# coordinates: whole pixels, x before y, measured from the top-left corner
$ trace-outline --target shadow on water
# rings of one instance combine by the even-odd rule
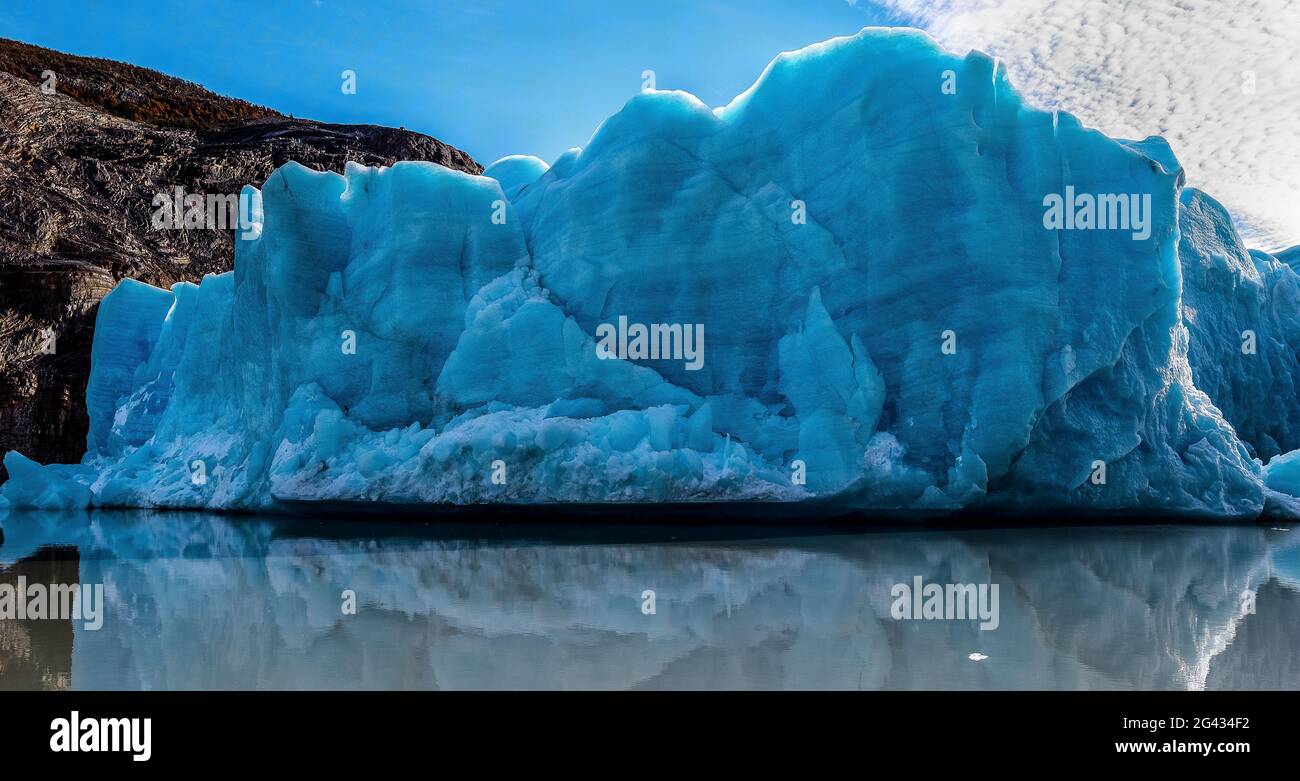
[[[0,619],[0,690],[66,690],[71,686],[72,626],[70,621],[13,618]],[[24,582],[69,584],[78,582],[79,559],[77,548],[68,546],[45,546],[7,566],[0,565],[0,589],[13,588]]]
[[[631,509],[612,525],[572,508],[524,515],[497,511],[390,517],[348,513],[236,516],[186,512],[13,513],[0,520],[0,616],[4,608],[4,586],[23,574],[29,582],[103,584],[103,622],[97,630],[76,619],[0,619],[0,688],[161,689],[342,688],[576,688],[1111,689],[1300,688],[1300,533],[1266,526],[1127,525],[1079,527],[990,518],[973,525],[886,526],[824,517],[719,518],[695,508]],[[996,584],[995,619],[899,617],[898,588],[933,584]]]

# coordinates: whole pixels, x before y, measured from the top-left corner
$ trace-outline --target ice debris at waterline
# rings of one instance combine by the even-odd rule
[[[1284,454],[1300,447],[1298,278],[1289,265],[1243,246],[1220,205],[1183,185],[1183,171],[1162,138],[1117,142],[1065,115],[1027,107],[989,56],[953,56],[916,31],[870,29],[778,57],[748,91],[714,111],[682,91],[642,93],[549,168],[537,158],[507,158],[481,178],[418,162],[328,175],[289,163],[253,190],[253,229],[238,241],[235,271],[164,291],[127,280],[101,303],[93,348],[87,453],[81,464],[41,467],[11,452],[4,494],[14,505],[269,508],[281,501],[340,500],[401,503],[751,501],[820,501],[861,510],[943,512],[966,507],[1095,511],[1162,511],[1198,517],[1249,518],[1300,511],[1300,475]]]

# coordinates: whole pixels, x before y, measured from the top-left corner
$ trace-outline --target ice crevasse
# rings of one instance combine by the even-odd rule
[[[165,291],[125,280],[100,305],[93,351],[86,455],[80,464],[41,466],[10,452],[4,496],[12,505],[265,509],[301,501],[432,503],[800,502],[874,512],[935,513],[965,510],[1167,513],[1200,519],[1300,514],[1300,404],[1300,280],[1285,260],[1243,247],[1224,208],[1191,187],[1164,139],[1113,140],[1066,115],[1026,106],[991,57],[947,53],[919,31],[869,29],[777,57],[750,89],[717,110],[680,91],[642,93],[554,164],[512,155],[475,177],[423,162],[322,174],[289,163],[254,190],[253,229],[237,239],[235,271]]]

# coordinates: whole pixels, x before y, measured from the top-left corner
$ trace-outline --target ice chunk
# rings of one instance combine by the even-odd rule
[[[1264,469],[1266,485],[1271,489],[1291,496],[1300,497],[1300,450],[1295,450],[1287,453],[1276,455],[1267,463]]]
[[[549,169],[549,165],[539,158],[529,155],[509,155],[498,160],[487,167],[483,175],[497,180],[507,198],[513,200],[524,188],[538,180]]]
[[[6,503],[16,506],[43,509],[85,509],[92,506],[93,498],[87,487],[72,476],[79,469],[74,466],[57,465],[43,466],[11,450],[4,458],[4,464],[10,476],[4,487]]]
[[[96,329],[91,358],[92,371],[87,384],[86,401],[89,423],[87,450],[93,453],[105,452],[120,453],[124,444],[139,445],[151,436],[157,421],[151,420],[128,426],[114,426],[123,398],[165,373],[168,384],[175,366],[157,367],[151,378],[144,375],[150,371],[150,360],[166,317],[176,300],[169,292],[127,278],[100,302],[96,318]],[[169,399],[160,399],[160,406],[164,407]]]
[[[1284,262],[1242,249],[1221,208],[1183,185],[1183,171],[1164,140],[1114,141],[1068,116],[1027,107],[993,59],[976,52],[956,57],[917,31],[872,29],[779,56],[748,91],[716,111],[684,92],[641,93],[549,169],[538,159],[510,156],[477,177],[418,162],[373,169],[351,164],[342,176],[286,164],[254,192],[256,230],[238,239],[235,271],[171,293],[126,284],[101,317],[96,338],[92,433],[82,467],[49,474],[85,486],[95,504],[264,509],[284,500],[431,502],[805,501],[866,510],[944,512],[968,507],[1158,511],[1222,518],[1256,518],[1266,505],[1265,473],[1254,457],[1297,448],[1295,274]],[[16,504],[46,496],[49,477],[3,489]],[[1242,330],[1256,331],[1258,352],[1240,353]]]

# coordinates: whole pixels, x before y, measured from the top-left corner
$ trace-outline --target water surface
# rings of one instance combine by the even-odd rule
[[[1300,532],[1262,526],[1148,526],[959,530],[829,530],[825,529],[457,525],[147,512],[13,513],[0,520],[0,582],[104,584],[103,627],[92,631],[76,620],[0,620],[0,688],[145,689],[1221,689],[1300,688]],[[985,631],[973,620],[896,620],[891,589],[920,577],[926,583],[998,583],[998,627]],[[347,592],[355,594],[356,614],[345,612]]]

